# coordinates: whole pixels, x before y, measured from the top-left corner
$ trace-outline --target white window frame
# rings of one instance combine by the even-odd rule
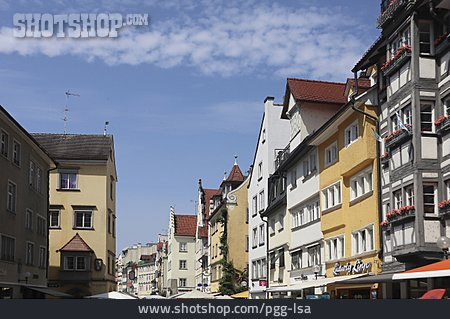
[[[294,167],[293,168],[290,172],[290,182],[291,186],[290,189],[292,190],[296,188],[297,186],[297,169],[298,168]]]
[[[258,227],[254,227],[252,230],[252,248],[256,248],[258,245]]]
[[[347,148],[348,147],[352,144],[359,139],[359,125],[358,120],[356,120],[345,129],[344,134],[345,147]]]
[[[433,207],[434,208],[433,213],[426,213],[425,210],[425,198],[423,198],[424,212],[424,214],[433,215],[437,215],[438,213],[438,187],[437,183],[433,182],[423,182],[422,188],[425,186],[433,186],[433,194],[434,198]],[[423,197],[425,197],[425,193],[423,190]],[[430,206],[432,205],[428,205],[426,206]]]
[[[1,155],[7,158],[9,157],[9,133],[3,129],[0,129],[0,155]],[[7,137],[6,138],[5,141],[3,141],[3,136]]]
[[[79,184],[78,175],[80,175],[76,172],[71,172],[62,170],[62,171],[59,172],[59,189],[64,190],[75,190],[79,189],[79,187],[78,182]],[[75,187],[70,187],[70,175],[75,175]],[[62,181],[62,177],[63,175],[67,175],[68,176],[66,185],[63,185]]]
[[[339,260],[345,257],[345,236],[343,235],[339,235],[329,238],[328,237],[325,241],[325,245],[326,253],[325,253],[327,261]]]
[[[16,213],[17,209],[17,184],[10,180],[8,180],[7,187],[7,199],[6,203],[7,205],[7,209],[9,212]],[[10,192],[10,186],[11,184],[14,188],[14,193]]]
[[[77,209],[78,210],[74,210],[74,228],[79,229],[93,229],[94,227],[94,214],[93,210],[89,210]],[[91,213],[91,223],[90,227],[88,227],[84,226],[85,222],[85,213]],[[77,217],[76,219],[77,213],[83,213],[82,224],[82,226],[77,226]]]
[[[375,250],[375,249],[374,226],[375,225],[371,224],[367,226],[356,231],[352,232],[352,254],[357,255],[366,253],[371,252]]]
[[[327,167],[337,162],[338,158],[338,150],[337,141],[336,141],[332,143],[327,147],[325,148],[324,155],[324,161],[325,167]],[[328,154],[330,151],[330,159],[328,158]],[[333,153],[332,149],[336,150]],[[333,156],[334,154],[334,158]]]
[[[263,163],[262,161],[258,163],[258,180],[262,179],[263,177]]]
[[[16,238],[12,236],[2,233],[0,233],[0,260],[3,261],[10,262],[14,262],[16,259]],[[3,242],[3,237],[5,237],[12,241],[13,242],[12,253],[12,259],[2,259],[3,252],[2,250]]]
[[[258,202],[257,195],[255,195],[252,199],[252,217],[256,216],[258,212]]]
[[[47,225],[47,221],[45,217],[41,215],[37,214],[36,219],[36,231],[38,235],[42,236],[46,236]],[[42,227],[42,229],[39,228]],[[40,232],[41,231],[43,232]]]
[[[179,252],[188,252],[188,246],[187,242],[179,242]]]
[[[26,210],[25,219],[25,228],[28,230],[32,230],[33,228],[33,216],[34,214],[32,210],[27,208]]]
[[[259,210],[260,212],[264,210],[265,206],[265,193],[264,189],[259,192]]]
[[[32,266],[34,265],[34,249],[35,243],[30,241],[26,241],[25,254],[25,265]],[[31,256],[28,254],[30,253],[29,249],[29,245],[31,245],[32,249],[31,250]]]
[[[357,199],[373,191],[373,167],[371,166],[363,170],[356,174],[350,178],[350,200],[352,201]]]
[[[12,156],[12,160],[14,164],[20,167],[21,161],[21,143],[17,141],[17,140],[13,138]],[[16,150],[15,146],[18,146],[18,150]]]
[[[47,260],[47,248],[44,246],[39,246],[39,268],[43,268],[44,269],[46,268]],[[43,255],[42,253],[43,251]]]
[[[322,204],[323,210],[328,210],[338,206],[342,204],[342,181],[340,180],[328,186],[321,191],[322,196]],[[330,205],[331,200],[333,200],[335,204]]]
[[[187,260],[179,260],[179,270],[185,270],[189,269],[187,267]]]
[[[259,227],[259,245],[261,246],[265,244],[265,224],[260,224]]]
[[[302,249],[298,249],[292,252],[291,253],[291,270],[295,270],[302,269],[303,267],[303,253]],[[294,267],[295,265],[294,260],[294,256],[298,256],[298,267]]]

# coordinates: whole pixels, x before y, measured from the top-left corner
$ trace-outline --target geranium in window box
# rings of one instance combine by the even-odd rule
[[[450,215],[450,199],[442,201],[438,204],[439,210],[439,214],[442,215]]]
[[[438,134],[444,134],[450,130],[450,117],[448,116],[440,116],[435,122],[436,130]]]
[[[392,57],[387,60],[381,67],[381,69],[386,76],[395,70],[400,66],[404,64],[402,63],[404,62],[411,57],[411,49],[410,45],[406,44],[397,49],[397,50]]]
[[[437,38],[434,43],[435,45],[435,54],[438,55],[446,51],[449,46],[450,42],[450,36],[448,32],[446,32]]]
[[[411,125],[407,124],[405,126],[409,129],[407,130],[403,129],[399,129],[391,133],[385,137],[385,144],[387,148],[393,147],[398,145],[410,138],[411,138],[411,134],[410,131]]]
[[[404,219],[415,215],[415,207],[416,206],[408,205],[395,210],[392,210],[388,212],[387,217],[388,221],[395,222],[395,221],[399,221]]]
[[[389,221],[388,220],[383,220],[380,224],[380,226],[383,230],[384,229],[388,228],[389,224]]]

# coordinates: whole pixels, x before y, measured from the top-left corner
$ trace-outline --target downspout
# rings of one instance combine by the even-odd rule
[[[376,144],[376,148],[377,178],[377,192],[378,212],[378,216],[379,222],[378,226],[379,232],[379,247],[378,258],[383,252],[383,243],[381,231],[380,224],[383,220],[381,210],[382,212],[382,199],[381,176],[382,172],[381,169],[380,148],[380,144],[377,140]],[[351,106],[353,110],[357,112],[366,116],[375,122],[375,127],[376,132],[380,137],[380,124],[378,118],[357,108],[355,104],[356,104],[356,97],[358,94],[359,87],[358,84],[358,76],[357,71],[354,71],[354,75],[355,87],[354,91],[350,97]]]
[[[263,216],[261,216],[261,220],[266,224],[266,264],[267,271],[266,272],[266,299],[269,299],[269,294],[268,290],[269,286],[270,272],[269,251],[269,237],[270,239],[269,232],[269,221],[268,223],[269,218],[267,216],[265,220]],[[249,267],[251,267],[250,264]]]
[[[48,287],[48,280],[49,266],[50,252],[49,248],[50,242],[49,238],[50,234],[49,228],[50,214],[50,172],[58,169],[59,164],[55,161],[56,166],[47,170],[47,253],[46,263],[47,261],[46,267],[46,271],[47,285]]]

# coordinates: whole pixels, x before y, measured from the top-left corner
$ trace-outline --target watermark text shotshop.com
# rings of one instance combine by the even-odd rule
[[[46,38],[54,36],[59,37],[81,38],[100,37],[117,37],[119,28],[127,25],[138,26],[148,25],[148,14],[128,14],[123,17],[121,13],[109,14],[104,13],[96,14],[89,13],[75,14],[58,14],[58,15],[34,13],[16,13],[13,15],[14,37],[21,37]]]

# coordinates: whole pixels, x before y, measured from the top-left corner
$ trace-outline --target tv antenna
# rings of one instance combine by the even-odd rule
[[[69,110],[68,105],[68,101],[70,96],[74,96],[79,97],[81,96],[79,94],[70,92],[70,90],[68,90],[65,92],[66,98],[66,102],[64,112],[64,119],[63,117],[64,125],[64,134],[65,136],[67,132],[68,114]]]

